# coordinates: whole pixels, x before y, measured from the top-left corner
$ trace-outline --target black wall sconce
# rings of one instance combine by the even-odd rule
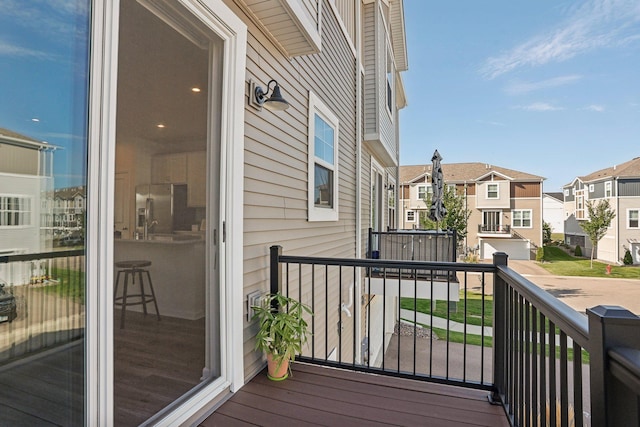
[[[264,106],[264,107],[272,111],[282,111],[287,109],[290,105],[281,95],[280,87],[277,82],[278,81],[272,79],[268,82],[266,90],[264,90],[253,81],[250,82],[250,104],[259,109]],[[273,83],[274,84],[273,89],[269,89]],[[268,96],[271,91],[271,97]]]

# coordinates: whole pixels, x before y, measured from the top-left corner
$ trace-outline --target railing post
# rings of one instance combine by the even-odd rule
[[[607,352],[614,347],[624,347],[634,349],[640,349],[640,317],[619,306],[598,306],[587,310],[589,325],[590,384],[591,408],[591,426],[625,426],[638,425],[640,408],[637,395],[629,390],[626,385],[611,375],[609,368]]]
[[[492,404],[503,404],[501,396],[506,393],[506,383],[507,379],[506,364],[506,358],[507,344],[506,340],[507,310],[507,285],[505,281],[498,276],[498,266],[508,266],[508,254],[501,252],[497,252],[493,254],[493,264],[495,268],[494,275],[493,298],[493,332],[494,358],[493,375],[494,391],[489,399]]]
[[[373,244],[373,231],[371,227],[368,230],[368,243],[367,254],[367,258],[370,259],[372,258]]]
[[[270,293],[275,294],[279,292],[282,288],[282,266],[279,259],[282,254],[282,246],[276,245],[270,246]]]

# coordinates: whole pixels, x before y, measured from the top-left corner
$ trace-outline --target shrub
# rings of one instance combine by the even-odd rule
[[[632,265],[633,263],[633,259],[630,250],[626,249],[625,254],[623,260],[623,264],[626,265]]]
[[[536,261],[540,262],[544,261],[545,251],[544,252],[544,247],[540,247],[537,249],[536,256]]]
[[[582,257],[582,251],[580,245],[576,245],[574,253],[576,257]]]

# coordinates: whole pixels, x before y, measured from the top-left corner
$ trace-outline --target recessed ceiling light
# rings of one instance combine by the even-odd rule
[[[165,125],[161,123],[156,125],[158,126],[156,127],[161,128],[165,128]]]
[[[201,91],[201,89],[197,87],[193,87],[192,86],[191,91],[195,93],[200,93]]]

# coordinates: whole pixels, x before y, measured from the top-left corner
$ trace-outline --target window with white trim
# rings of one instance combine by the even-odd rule
[[[589,192],[594,192],[595,189],[595,185],[593,184],[589,184]]]
[[[640,228],[639,219],[640,221],[640,210],[636,209],[631,209],[627,210],[627,228]]]
[[[315,94],[309,92],[308,181],[308,221],[338,221],[338,146],[339,122],[337,118]]]
[[[386,103],[389,115],[393,116],[393,80],[392,69],[393,63],[390,46],[387,45],[386,54]]]
[[[499,194],[498,190],[499,188],[498,184],[487,184],[487,199],[495,199],[499,198]]]
[[[406,211],[406,222],[415,222],[415,211]]]
[[[13,227],[30,226],[32,213],[31,204],[31,197],[11,195],[0,195],[0,227]]]
[[[433,194],[432,187],[430,186],[424,185],[420,185],[417,187],[418,195],[418,200],[422,200],[422,201],[426,200],[427,197]]]
[[[564,196],[569,196],[570,192],[569,194],[569,189],[565,189],[564,192]]]
[[[609,181],[604,183],[604,189],[605,197],[610,198],[608,197],[612,197],[612,183],[613,182]]]
[[[532,228],[532,209],[525,209],[521,210],[512,210],[512,228]]]

